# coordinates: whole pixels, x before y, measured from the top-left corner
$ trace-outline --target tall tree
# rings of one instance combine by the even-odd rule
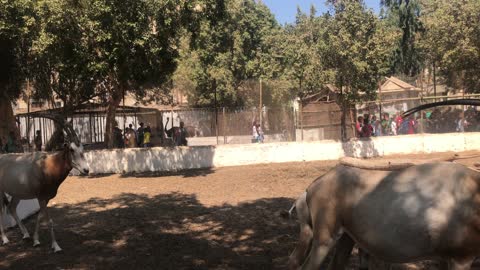
[[[63,100],[63,115],[69,116],[77,106],[96,96],[95,90],[97,82],[96,73],[93,63],[93,55],[89,49],[88,39],[85,38],[85,30],[89,22],[84,16],[85,2],[59,1],[39,1],[36,6],[38,33],[31,49],[31,59],[30,71],[35,87],[35,97],[52,101],[55,96]]]
[[[334,74],[334,79],[333,84],[337,86],[341,91],[342,104],[343,109],[342,118],[342,138],[346,140],[346,109],[357,102],[363,99],[370,99],[376,96],[377,83],[381,77],[387,74],[390,70],[392,52],[395,42],[398,38],[399,33],[393,28],[380,21],[371,11],[366,9],[362,1],[350,0],[343,0],[341,5],[335,5],[335,14],[328,28],[328,39],[325,48],[322,53],[326,63]]]
[[[265,71],[264,61],[263,57],[268,54],[264,39],[266,35],[280,27],[269,10],[263,3],[252,0],[227,0],[225,4],[226,12],[221,20],[212,21],[208,20],[201,20],[199,31],[194,41],[194,50],[190,50],[183,45],[180,67],[175,77],[176,84],[188,85],[187,93],[191,104],[195,106],[212,106],[217,97],[218,103],[227,106],[242,106],[247,104],[248,94],[242,93],[253,80],[257,80]]]
[[[115,122],[115,113],[125,93],[131,92],[137,95],[144,95],[146,89],[157,88],[169,80],[176,67],[175,59],[178,55],[178,42],[180,30],[184,27],[188,29],[196,29],[196,25],[192,20],[202,16],[198,13],[205,13],[209,16],[215,15],[217,7],[223,5],[217,0],[180,1],[162,0],[147,0],[143,1],[131,0],[85,0],[85,13],[87,24],[85,28],[85,37],[94,55],[92,64],[99,79],[97,89],[102,93],[107,102],[105,141],[110,148],[113,143],[113,129]]]
[[[13,113],[12,104],[22,94],[22,86],[27,75],[26,66],[29,47],[32,34],[30,28],[34,24],[33,15],[33,3],[28,0],[7,0],[0,2],[0,60],[0,98],[0,113],[2,117],[0,124],[0,138],[4,137],[11,131],[16,131]]]
[[[417,40],[419,33],[421,33],[423,28],[420,19],[419,19],[421,11],[420,0],[381,0],[381,4],[386,8],[386,17],[395,22],[402,32],[402,35],[397,46],[396,55],[393,67],[395,72],[401,72],[407,75],[412,76],[418,74],[421,68],[422,62],[417,46]]]
[[[424,15],[421,18],[422,23],[425,27],[425,31],[419,43],[425,58],[430,66],[435,63],[448,86],[457,89],[463,89],[468,92],[480,93],[480,16],[480,2],[475,0],[461,1],[449,1],[443,0],[439,1],[425,0],[423,2]]]
[[[309,94],[315,93],[322,89],[324,85],[332,81],[332,72],[327,68],[325,60],[322,54],[327,46],[327,34],[328,25],[331,21],[331,17],[328,13],[320,17],[315,17],[315,10],[312,5],[309,16],[297,8],[296,21],[294,25],[287,25],[285,28],[285,36],[279,45],[282,46],[283,56],[285,60],[284,76],[291,84],[291,91],[297,96],[301,98]]]

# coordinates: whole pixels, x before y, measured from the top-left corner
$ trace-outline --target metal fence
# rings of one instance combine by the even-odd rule
[[[184,123],[189,135],[188,142],[189,145],[203,145],[236,144],[251,143],[253,136],[253,123],[260,123],[265,138],[264,142],[295,141],[295,122],[294,111],[292,107],[274,108],[270,108],[264,107],[261,113],[256,108],[250,109],[234,109],[230,108],[206,109],[196,109],[178,110],[167,112],[162,112],[162,121],[166,125],[163,127],[167,130],[173,127],[178,127],[181,121]]]
[[[402,113],[414,107],[431,102],[462,98],[480,98],[479,94],[470,94],[472,95],[454,96],[434,96],[415,98],[408,98],[391,100],[366,102],[356,105],[357,117],[357,123],[359,116],[363,116],[364,119],[368,117],[373,130],[372,136],[384,136],[430,133],[474,132],[480,130],[480,113],[476,107],[462,105],[437,107],[418,112],[405,119],[401,118]],[[357,132],[356,136],[362,136]]]
[[[183,122],[188,133],[188,146],[203,145],[234,144],[251,143],[253,136],[253,123],[260,123],[265,138],[264,142],[295,141],[295,122],[294,111],[292,107],[284,107],[270,108],[264,107],[261,113],[256,109],[235,109],[229,108],[207,109],[183,109],[179,110],[138,112],[126,114],[117,113],[116,118],[117,125],[123,136],[130,125],[135,130],[139,129],[139,124],[143,123],[151,128],[151,146],[169,145],[173,144],[164,131],[180,126],[180,122]],[[83,144],[92,149],[104,148],[106,119],[105,113],[101,112],[84,114],[80,113],[66,119],[73,122],[73,127]],[[55,128],[53,121],[45,118],[26,115],[19,115],[17,119],[19,126],[21,139],[25,151],[34,149],[33,143],[36,131],[40,130],[43,146],[52,137]]]
[[[140,121],[152,128],[152,146],[158,146],[168,144],[169,138],[165,136],[165,131],[184,123],[189,135],[187,144],[191,146],[200,145],[245,144],[253,142],[253,123],[260,123],[264,134],[264,142],[313,141],[327,139],[341,139],[340,129],[335,127],[339,126],[341,110],[330,102],[325,104],[315,103],[315,107],[301,106],[295,108],[291,106],[269,108],[264,106],[260,112],[257,108],[247,109],[241,108],[195,109],[137,112],[133,114],[117,114],[116,120],[119,128],[122,132],[131,124],[134,129],[138,129]],[[436,133],[480,131],[480,113],[476,107],[460,106],[442,106],[417,113],[405,120],[400,117],[401,113],[418,105],[443,100],[458,98],[460,96],[439,96],[435,97],[409,98],[401,99],[363,102],[355,105],[353,109],[348,112],[346,124],[348,138],[361,136],[363,132],[356,130],[360,126],[357,122],[359,115],[369,119],[368,123],[372,129],[372,133],[368,136],[386,136],[425,133]],[[105,121],[105,113],[98,112],[94,114],[79,114],[68,120],[73,120],[74,128],[83,143],[87,145],[97,145],[97,149],[104,147]],[[33,149],[33,142],[36,130],[40,130],[44,146],[53,133],[54,127],[52,120],[41,118],[34,118],[24,115],[18,118],[22,140],[25,144],[24,149]],[[480,95],[465,95],[461,98],[478,98]],[[315,120],[319,123],[310,123]]]

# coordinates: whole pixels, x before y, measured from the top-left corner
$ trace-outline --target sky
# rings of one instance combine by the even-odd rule
[[[313,4],[317,10],[317,15],[321,14],[329,10],[325,4],[325,0],[262,0],[263,3],[267,5],[275,16],[279,23],[283,24],[287,23],[291,23],[295,21],[295,17],[298,5],[301,9],[301,10],[307,13],[309,12],[311,4]],[[380,0],[365,0],[366,6],[373,9],[378,14],[380,7]]]

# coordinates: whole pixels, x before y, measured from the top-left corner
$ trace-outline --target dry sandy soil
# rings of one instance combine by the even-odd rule
[[[334,166],[336,162],[324,162],[273,164],[188,171],[168,174],[113,175],[90,177],[69,177],[61,187],[57,196],[50,203],[50,213],[56,225],[57,239],[64,252],[53,255],[49,248],[50,238],[45,224],[41,233],[41,246],[33,249],[31,240],[22,241],[19,228],[10,229],[7,233],[12,243],[0,247],[0,269],[285,269],[288,255],[293,249],[296,242],[298,230],[296,221],[283,219],[279,214],[290,207],[296,197],[315,179]],[[397,156],[401,158],[423,158],[440,156],[434,155],[419,155]],[[35,218],[29,218],[25,224],[32,234]],[[432,268],[424,265],[416,265],[409,268]],[[356,256],[352,256],[351,267],[356,265]],[[474,159],[461,161],[471,165]]]

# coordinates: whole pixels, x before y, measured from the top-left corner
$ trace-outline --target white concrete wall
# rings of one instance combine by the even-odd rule
[[[89,151],[86,155],[92,173],[117,173],[163,171],[171,171],[187,169],[245,165],[255,164],[303,161],[334,160],[344,156],[361,157],[370,157],[397,154],[442,152],[451,151],[480,150],[480,133],[452,133],[448,134],[409,135],[390,137],[391,136],[373,138],[366,140],[355,140],[345,143],[327,140],[314,142],[293,142],[237,145],[202,146],[167,148],[158,147],[145,149],[105,150]]]

